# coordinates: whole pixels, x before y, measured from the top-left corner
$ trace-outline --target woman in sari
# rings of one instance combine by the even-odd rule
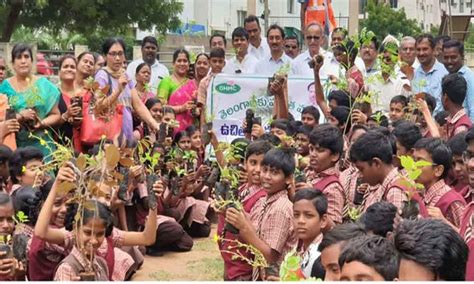
[[[84,81],[90,77],[93,77],[95,73],[95,69],[94,66],[96,62],[95,55],[91,52],[82,52],[77,58],[77,69],[75,81],[76,86],[81,87],[85,86],[84,85]]]
[[[3,81],[0,87],[0,93],[7,95],[10,107],[16,112],[16,119],[22,126],[16,137],[17,148],[31,146],[39,148],[46,158],[50,153],[50,147],[53,148],[51,137],[48,132],[48,129],[57,125],[60,119],[60,113],[58,108],[58,104],[60,93],[57,87],[52,84],[49,80],[43,77],[37,77],[32,74],[32,50],[28,45],[22,44],[16,44],[12,50],[12,63],[15,74],[14,76]],[[30,133],[42,138],[41,142],[35,138],[30,137]]]
[[[160,83],[159,94],[160,99],[164,99],[167,92],[171,91],[169,98],[165,102],[173,108],[176,114],[176,119],[179,123],[179,127],[176,128],[174,133],[181,131],[192,125],[195,117],[199,117],[199,110],[193,114],[192,109],[196,110],[196,104],[197,94],[196,94],[199,83],[209,72],[209,57],[205,54],[200,54],[196,57],[195,68],[195,79],[190,80],[185,77],[189,70],[189,54],[185,49],[176,50],[173,56],[174,69],[174,73],[170,76],[168,80],[163,79]]]

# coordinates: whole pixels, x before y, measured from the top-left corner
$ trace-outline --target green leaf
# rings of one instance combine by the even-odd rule
[[[415,165],[417,168],[430,166],[434,165],[432,163],[424,160],[420,160],[416,162]]]

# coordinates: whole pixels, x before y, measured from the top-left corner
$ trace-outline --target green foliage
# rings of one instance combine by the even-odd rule
[[[28,216],[22,211],[18,211],[14,219],[16,222],[17,223],[28,223],[29,221]]]
[[[380,3],[378,4],[373,0],[369,0],[367,4],[366,11],[368,15],[367,19],[361,21],[361,26],[376,33],[380,41],[389,34],[393,35],[397,35],[401,34],[406,35],[416,35],[421,33],[421,29],[417,23],[416,20],[408,19],[403,8],[399,10],[394,10],[388,5]]]
[[[401,165],[405,171],[405,174],[402,175],[402,181],[408,189],[407,193],[409,200],[416,191],[425,189],[422,184],[416,182],[416,179],[421,175],[423,167],[432,166],[432,163],[424,160],[416,161],[410,156],[399,156]]]

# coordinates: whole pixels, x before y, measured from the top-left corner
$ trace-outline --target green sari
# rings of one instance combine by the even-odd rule
[[[29,108],[33,108],[37,113],[40,119],[44,119],[50,113],[54,106],[58,104],[60,96],[60,92],[58,88],[46,78],[41,77],[36,80],[31,88],[23,92],[16,92],[11,85],[8,80],[4,80],[0,86],[0,93],[7,95],[10,107],[18,113],[23,110]],[[35,131],[34,135],[41,137],[46,143],[41,143],[37,139],[29,137],[30,132],[23,127],[16,136],[17,148],[31,146],[39,148],[46,159],[51,154],[51,150],[54,150],[54,146],[49,130],[41,130]]]
[[[187,80],[183,80],[183,82],[179,83],[175,82],[172,78],[172,76],[170,76],[163,78],[160,82],[158,89],[157,96],[163,104],[167,104],[171,95],[172,94],[180,87],[189,81]]]

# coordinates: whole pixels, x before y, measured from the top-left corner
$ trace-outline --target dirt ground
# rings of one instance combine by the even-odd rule
[[[179,281],[223,281],[223,262],[216,244],[213,240],[213,237],[216,232],[216,225],[214,225],[209,238],[194,239],[194,244],[193,249],[189,252],[180,253],[170,252],[166,252],[164,256],[158,257],[145,256],[145,261],[142,268],[134,275],[132,281],[170,281],[174,280]]]

